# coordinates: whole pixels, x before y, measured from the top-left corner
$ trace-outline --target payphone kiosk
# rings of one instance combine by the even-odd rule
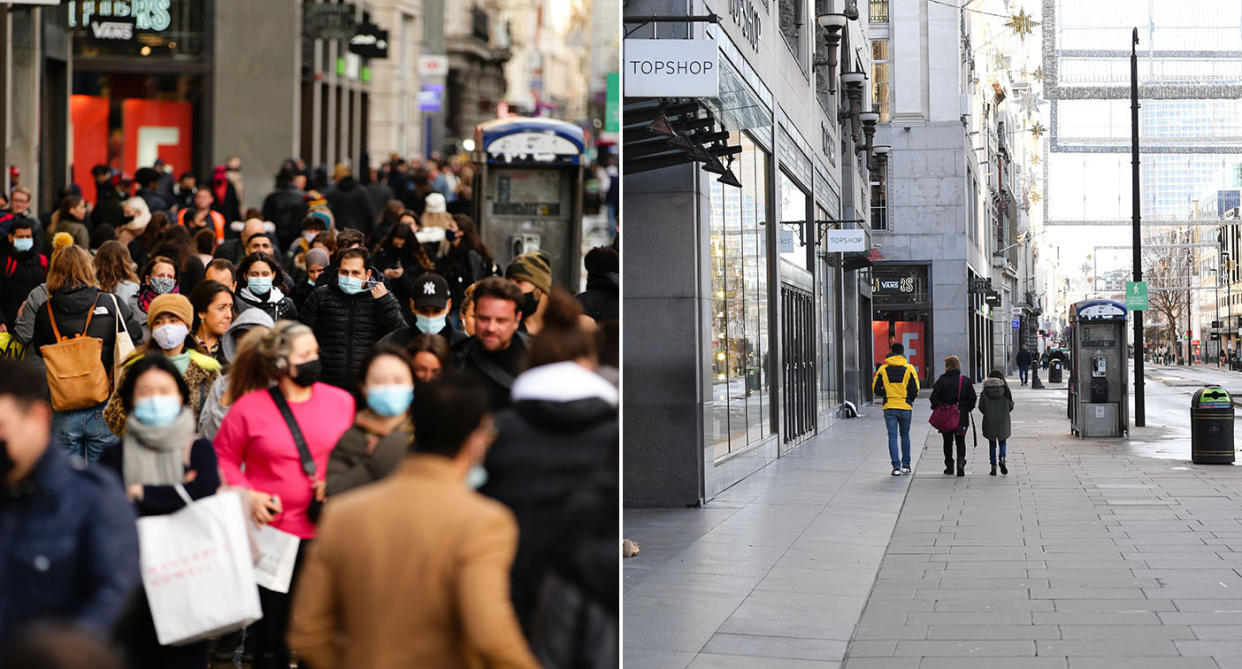
[[[582,129],[567,122],[538,118],[512,118],[488,121],[475,128],[475,150],[471,156],[476,167],[475,186],[475,218],[483,241],[503,269],[517,255],[542,249],[552,257],[553,283],[577,293],[582,260],[581,239],[585,139]]]
[[[1073,304],[1069,311],[1071,351],[1068,390],[1069,414],[1072,432],[1082,438],[1099,437],[1119,437],[1128,432],[1129,422],[1127,309],[1121,302],[1110,300],[1087,300]]]

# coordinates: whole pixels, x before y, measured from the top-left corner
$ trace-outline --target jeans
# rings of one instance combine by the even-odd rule
[[[990,464],[997,464],[997,446],[998,440],[994,439],[989,439],[989,452]],[[1002,461],[1006,459],[1006,440],[1002,439],[999,442],[999,457]]]
[[[893,469],[910,466],[911,450],[910,430],[912,411],[899,409],[883,409],[887,431],[889,453]],[[898,453],[898,439],[899,435],[901,448],[900,459]]]
[[[1019,366],[1020,380],[1020,384],[1026,384],[1028,380],[1028,372],[1029,368],[1024,366]]]
[[[97,406],[74,410],[54,411],[52,418],[52,433],[66,455],[83,457],[90,463],[96,463],[107,446],[117,440],[107,425],[102,415],[106,402]]]

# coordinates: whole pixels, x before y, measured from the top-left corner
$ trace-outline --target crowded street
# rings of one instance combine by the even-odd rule
[[[46,135],[39,151],[26,151],[30,121],[20,101],[6,100],[0,218],[0,667],[16,669],[330,669],[334,667],[619,667],[620,253],[616,4],[586,0],[456,3],[441,0],[118,2],[0,3],[0,65],[13,93],[30,77]]]

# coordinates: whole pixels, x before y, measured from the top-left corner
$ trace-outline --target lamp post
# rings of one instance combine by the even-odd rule
[[[820,26],[825,29],[825,43],[827,47],[827,53],[825,58],[816,60],[814,65],[827,65],[829,69],[829,85],[828,92],[833,94],[837,93],[836,78],[836,69],[839,61],[838,54],[839,46],[842,40],[842,32],[849,19],[845,14],[837,13],[825,13],[817,16],[817,21]]]
[[[861,110],[863,89],[866,76],[862,71],[852,71],[843,73],[840,78],[846,87],[846,94],[850,102],[848,114],[852,121],[852,136],[855,144],[859,144],[861,139]]]
[[[1136,26],[1132,32],[1132,52],[1130,60],[1131,100],[1132,206],[1132,254],[1133,267],[1132,271],[1135,283],[1142,280],[1141,256],[1140,207],[1140,165],[1138,136],[1139,120],[1137,58],[1138,31]],[[1135,409],[1135,427],[1145,427],[1144,352],[1143,311],[1132,311],[1134,325]]]
[[[1216,345],[1215,357],[1217,362],[1218,368],[1221,366],[1221,357],[1223,338],[1221,331],[1219,300],[1219,289],[1221,278],[1221,274],[1218,268],[1214,267],[1208,270],[1214,274],[1215,306],[1215,328],[1213,328],[1217,344]]]

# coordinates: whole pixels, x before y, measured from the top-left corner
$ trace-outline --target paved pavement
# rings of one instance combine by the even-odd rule
[[[1080,441],[1068,436],[1063,389],[1016,388],[1015,436],[1010,443],[1010,476],[987,477],[986,442],[971,452],[967,478],[941,475],[939,435],[928,433],[925,397],[915,415],[916,436],[930,447],[931,458],[910,477],[890,477],[878,408],[867,408],[868,417],[844,423],[729,490],[702,509],[626,512],[626,535],[642,544],[641,556],[625,561],[625,660],[628,667],[813,667],[857,669],[1017,668],[1242,669],[1242,467],[1194,465],[1169,453],[1147,458],[1145,447],[1118,440]]]

